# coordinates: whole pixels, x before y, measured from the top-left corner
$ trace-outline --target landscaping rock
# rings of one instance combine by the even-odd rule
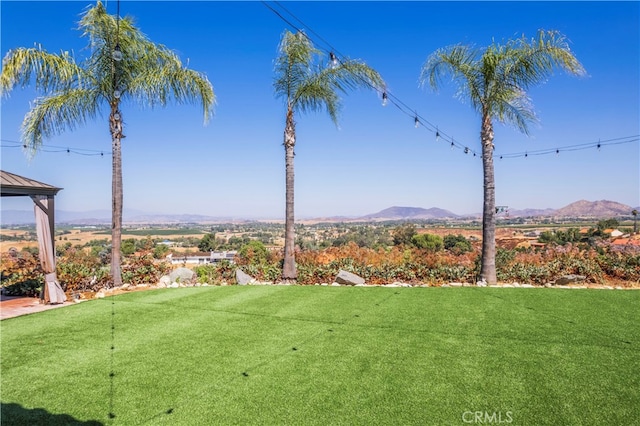
[[[167,275],[165,275],[161,277],[157,285],[158,288],[165,288],[169,285],[170,285],[172,281],[170,277]]]
[[[581,282],[585,280],[586,278],[585,276],[579,275],[569,274],[571,275],[566,275],[559,277],[561,278],[556,279],[555,284],[556,286],[565,285],[572,283]]]
[[[357,275],[341,269],[336,277],[335,282],[346,285],[352,285],[363,284],[365,283],[365,279]]]
[[[240,269],[236,269],[236,281],[238,285],[245,285],[252,284],[256,282],[256,279],[247,274],[241,270]]]
[[[193,278],[195,274],[193,270],[183,267],[179,267],[170,273],[169,277],[171,282],[181,283],[182,284],[186,284],[190,283]]]

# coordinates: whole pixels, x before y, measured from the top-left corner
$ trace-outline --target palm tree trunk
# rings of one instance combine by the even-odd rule
[[[295,281],[297,278],[297,273],[295,261],[295,239],[294,216],[294,158],[295,136],[295,125],[293,111],[289,105],[287,113],[284,136],[285,158],[286,199],[285,222],[285,235],[284,258],[282,277],[283,281]]]
[[[493,158],[493,143],[494,135],[492,123],[489,114],[483,113],[481,134],[483,165],[484,185],[484,195],[482,229],[483,228],[481,271],[479,278],[489,284],[493,284],[497,283],[495,257],[496,257],[495,234],[495,182]]]
[[[123,201],[122,168],[121,148],[122,128],[122,118],[118,108],[117,103],[112,104],[110,119],[110,127],[112,138],[112,238],[111,261],[111,273],[114,288],[122,285],[121,264],[121,243],[122,221]]]

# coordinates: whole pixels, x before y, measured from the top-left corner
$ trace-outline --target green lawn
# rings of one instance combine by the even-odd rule
[[[38,424],[199,425],[451,425],[480,424],[549,425],[632,425],[640,420],[640,291],[462,288],[393,288],[273,286],[232,286],[155,290],[93,301],[0,322],[2,425]]]

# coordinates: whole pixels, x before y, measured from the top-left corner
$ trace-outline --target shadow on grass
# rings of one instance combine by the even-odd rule
[[[104,423],[95,420],[83,421],[77,419],[67,414],[53,414],[42,408],[26,408],[14,403],[0,403],[0,424],[5,425],[25,425],[36,426],[40,425],[53,426],[58,425],[62,426],[73,425],[98,426],[104,425]]]

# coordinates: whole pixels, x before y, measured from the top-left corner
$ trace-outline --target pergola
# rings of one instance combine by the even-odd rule
[[[54,202],[54,197],[62,188],[57,187],[4,171],[0,169],[0,188],[1,196],[28,196],[33,200],[38,241],[40,263],[45,273],[45,280],[44,291],[40,294],[45,303],[57,304],[65,302],[67,298],[57,279],[56,272],[55,245]]]

